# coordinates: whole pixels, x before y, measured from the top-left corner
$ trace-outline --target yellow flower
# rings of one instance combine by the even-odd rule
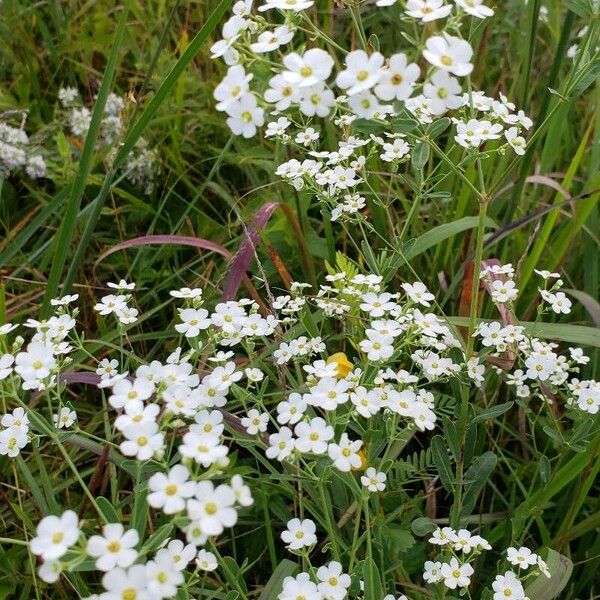
[[[327,364],[335,363],[337,367],[337,377],[340,379],[344,378],[348,373],[352,371],[353,365],[348,359],[344,352],[339,352],[330,356],[326,361]]]
[[[361,463],[360,467],[351,469],[355,472],[365,470],[368,464],[367,461],[367,455],[365,446],[364,445],[359,449],[358,454],[361,459]]]

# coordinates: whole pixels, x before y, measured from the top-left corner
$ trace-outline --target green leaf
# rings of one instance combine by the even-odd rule
[[[412,156],[411,163],[414,169],[418,171],[423,169],[427,163],[428,159],[429,159],[430,149],[428,144],[424,142],[416,142],[416,143],[412,151]]]
[[[453,492],[453,480],[454,476],[451,467],[447,445],[442,437],[437,435],[431,439],[432,458],[440,477],[440,480],[445,489],[449,492]]]
[[[562,341],[577,345],[584,346],[600,347],[600,337],[598,328],[559,323],[553,323],[531,322],[520,321],[518,325],[523,326],[528,335],[546,339]],[[465,327],[469,327],[469,317],[462,317],[450,316],[446,318],[448,322],[456,326]],[[485,322],[489,322],[492,320],[478,320],[478,323]]]
[[[420,517],[413,520],[411,524],[411,529],[415,535],[419,536],[423,536],[434,531],[437,527],[436,523],[432,519],[428,517]]]
[[[273,572],[267,583],[264,587],[258,599],[259,600],[276,600],[281,592],[282,591],[283,581],[286,577],[294,575],[299,569],[298,565],[294,562],[288,559],[283,559],[277,566]]]
[[[587,88],[595,82],[600,76],[600,58],[586,65],[586,66],[583,70],[583,74],[581,75],[571,91],[571,97],[576,98],[583,94]]]
[[[569,581],[573,570],[573,564],[570,559],[552,549],[548,549],[548,554],[545,560],[551,576],[549,579],[541,573],[525,587],[525,594],[531,600],[551,600],[558,597],[564,589]]]
[[[451,122],[449,118],[445,117],[435,121],[435,122],[430,125],[427,131],[428,135],[433,139],[434,139],[440,135],[450,126]]]
[[[131,519],[131,526],[138,531],[141,540],[144,538],[147,523],[148,513],[148,507],[147,498],[148,492],[147,483],[142,476],[141,465],[138,464],[138,475],[135,480],[139,483],[134,488],[134,502]]]
[[[467,471],[464,480],[465,490],[463,498],[463,505],[461,515],[464,516],[470,514],[474,507],[480,492],[489,478],[497,463],[497,457],[493,452],[488,451],[474,460],[474,461]]]
[[[393,118],[391,125],[392,131],[395,133],[407,133],[413,130],[419,126],[419,124],[417,120],[406,118]]]
[[[121,522],[121,519],[110,501],[106,498],[102,496],[96,497],[96,501],[100,509],[106,518],[108,523],[117,523]]]
[[[141,552],[143,554],[147,554],[151,553],[160,547],[163,542],[168,539],[172,532],[175,524],[171,522],[163,525],[156,530],[146,541],[142,547]]]
[[[360,133],[370,134],[381,135],[385,129],[385,126],[382,122],[361,118],[355,120],[352,124],[352,128],[353,132]]]
[[[460,458],[460,444],[459,439],[458,432],[455,425],[447,416],[443,415],[442,417],[442,421],[445,439],[454,457],[455,461]]]
[[[54,244],[54,255],[51,269],[44,297],[42,313],[47,315],[50,305],[50,299],[54,298],[57,294],[63,270],[75,229],[76,219],[87,183],[87,179],[92,167],[97,138],[100,132],[105,106],[115,73],[118,59],[126,28],[129,6],[128,2],[123,8],[117,26],[112,48],[93,110],[88,130],[82,152],[77,173],[70,190],[70,195],[65,213],[62,219],[59,233]]]
[[[393,526],[385,525],[382,529],[382,535],[387,541],[391,550],[395,551],[397,553],[401,553],[405,552],[415,544],[415,540],[413,536],[409,531],[398,526]]]
[[[91,240],[97,223],[117,172],[124,164],[130,151],[134,148],[165,99],[171,92],[182,74],[195,57],[201,47],[218,25],[233,0],[221,0],[172,68],[140,116],[129,130],[114,159],[111,170],[107,175],[100,191],[94,201],[82,236],[66,276],[63,287],[63,293],[68,293]],[[49,301],[55,295],[48,285],[45,300]]]
[[[493,406],[483,410],[473,418],[470,422],[471,424],[477,422],[496,418],[507,412],[514,405],[513,401],[508,402]]]
[[[463,217],[465,218],[438,226],[418,237],[410,249],[405,253],[404,258],[408,261],[423,253],[430,248],[464,231],[478,227],[478,217]],[[496,224],[490,219],[486,219],[486,226],[495,228]]]
[[[544,454],[539,457],[538,469],[539,467],[540,477],[544,484],[548,482],[550,478],[551,472],[551,467],[550,463],[548,459]]]
[[[363,569],[362,567],[364,586],[364,596],[365,600],[381,600],[382,594],[382,587],[378,569],[373,559],[368,557],[363,563]]]
[[[567,8],[579,16],[585,18],[592,16],[592,8],[588,0],[564,0],[564,4],[566,8]]]

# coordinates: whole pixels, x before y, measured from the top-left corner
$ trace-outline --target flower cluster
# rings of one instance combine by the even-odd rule
[[[0,122],[0,179],[5,179],[23,168],[28,177],[34,179],[45,178],[47,171],[46,161],[31,142],[29,137],[24,129],[26,113],[22,113],[22,121],[20,127],[14,127],[4,122]]]
[[[424,581],[429,584],[441,584],[446,588],[453,590],[457,588],[467,588],[475,571],[471,563],[482,551],[491,550],[491,546],[485,539],[478,535],[474,535],[466,529],[455,530],[450,527],[443,527],[435,530],[428,542],[439,548],[442,554],[437,560],[425,562],[423,577]],[[493,600],[504,600],[509,597],[518,600],[526,600],[523,582],[527,579],[541,574],[550,577],[547,565],[541,557],[525,547],[516,548],[510,547],[507,551],[507,561],[513,566],[518,567],[519,574],[509,570],[502,574],[497,575],[492,585],[493,595]],[[520,571],[528,571],[522,577]]]
[[[217,302],[212,309],[201,288],[183,288],[170,291],[177,312],[172,334],[179,336],[179,346],[163,360],[104,356],[96,361],[94,375],[113,417],[115,450],[149,467],[147,504],[174,522],[188,544],[173,538],[150,556],[137,531],[114,521],[86,538],[74,513],[43,518],[30,549],[44,560],[39,575],[49,583],[91,558],[100,572],[105,598],[119,598],[128,589],[156,598],[171,598],[179,587],[196,580],[199,571],[217,568],[218,558],[204,547],[237,523],[239,512],[253,504],[251,482],[231,470],[230,450],[236,441],[249,441],[283,468],[317,477],[315,466],[359,489],[363,498],[385,491],[393,461],[386,456],[400,434],[414,436],[437,425],[436,396],[441,386],[453,379],[480,386],[487,376],[485,363],[511,352],[525,365],[507,376],[522,399],[550,385],[557,396],[565,391],[573,417],[598,407],[599,384],[594,381],[580,381],[571,376],[586,359],[580,349],[570,348],[570,359],[557,354],[555,345],[528,335],[522,325],[481,323],[475,334],[484,349],[467,360],[459,337],[445,319],[431,311],[436,299],[421,282],[402,283],[397,291],[387,291],[382,276],[360,274],[347,260],[344,268],[331,272],[314,294],[306,283],[292,283],[288,294],[275,297],[271,314],[262,314],[260,305],[250,299]],[[28,390],[48,395],[53,410],[47,415],[35,409],[36,430],[60,443],[60,429],[75,427],[78,435],[87,436],[74,411],[62,401],[63,374],[71,367],[73,350],[86,348],[76,326],[77,294],[52,300],[54,312],[48,319],[24,323],[34,333],[26,344],[19,336],[10,347],[5,340],[16,326],[4,325],[0,376]],[[490,547],[484,539],[465,530],[440,529],[430,540],[452,554],[425,565],[425,580],[452,588],[469,586],[472,569],[468,559]],[[311,572],[285,580],[280,597],[284,599],[301,590],[313,598],[344,598],[350,582],[340,563],[330,562]],[[122,336],[138,317],[133,307],[135,285],[122,280],[107,286],[112,291],[95,306],[101,317],[116,317]],[[32,410],[22,403],[1,419],[0,452],[14,458],[28,443]],[[310,518],[292,518],[280,537],[290,550],[306,557],[317,542],[317,526]],[[514,300],[492,283],[513,281],[511,265],[487,265],[481,277],[493,300],[508,312]],[[383,455],[369,447],[364,437],[372,419],[390,431]],[[520,590],[517,576],[509,572],[497,577],[494,588]],[[558,278],[541,271],[547,293],[557,295]],[[335,331],[344,331],[346,346],[340,350],[338,334],[330,335],[330,323]],[[521,548],[508,560],[531,561]],[[184,568],[196,555],[198,568],[191,574]],[[317,313],[322,315],[321,326],[308,325]]]
[[[122,169],[125,177],[133,185],[140,188],[147,194],[151,194],[154,188],[154,180],[158,169],[157,164],[158,158],[156,152],[148,148],[148,142],[142,138],[129,155]],[[110,148],[109,157],[112,160],[116,154],[117,144],[122,135],[124,128],[123,116],[126,106],[125,99],[114,93],[110,93],[106,101],[99,134],[98,149]],[[66,118],[71,133],[78,138],[84,139],[87,134],[91,122],[92,114],[91,110],[83,104],[77,89],[72,87],[60,88],[58,95],[58,99],[63,108],[67,111]]]

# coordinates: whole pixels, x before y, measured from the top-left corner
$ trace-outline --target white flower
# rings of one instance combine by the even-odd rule
[[[196,554],[196,549],[193,544],[189,544],[185,545],[181,540],[171,540],[166,547],[161,548],[156,552],[155,560],[162,564],[169,563],[173,570],[179,571],[183,571]]]
[[[132,381],[125,379],[120,379],[113,384],[112,393],[108,400],[112,407],[117,409],[125,407],[129,403],[137,401],[143,401],[149,398],[154,391],[154,386],[151,382],[144,378],[136,378]]]
[[[507,597],[515,600],[525,600],[525,593],[521,583],[513,571],[506,571],[504,575],[497,575],[492,585],[494,591],[493,600],[506,600]]]
[[[179,570],[175,569],[171,560],[167,559],[160,559],[158,555],[155,560],[148,561],[145,565],[148,591],[157,598],[169,598],[174,596],[177,592],[177,588],[184,580],[184,576]]]
[[[73,510],[67,510],[60,517],[54,516],[48,516],[43,518],[39,523],[36,529],[36,536],[31,539],[30,544],[31,553],[41,557],[45,561],[50,561],[61,558],[72,545],[76,543],[80,534],[78,515]]]
[[[505,131],[505,137],[510,146],[512,147],[516,154],[520,155],[524,155],[526,151],[526,142],[523,137],[518,135],[518,130],[516,127],[512,127]]]
[[[256,97],[253,94],[247,93],[242,95],[239,100],[227,106],[226,112],[229,116],[226,121],[232,132],[236,135],[240,135],[246,138],[250,138],[256,135],[257,127],[264,125],[264,110],[257,105]]]
[[[443,578],[444,585],[449,588],[454,589],[458,587],[467,587],[470,583],[470,577],[474,571],[473,567],[467,563],[461,565],[456,558],[452,558],[449,563],[443,563],[441,567],[441,574]]]
[[[281,46],[290,42],[295,33],[286,26],[278,26],[272,31],[266,31],[260,34],[257,42],[250,44],[250,51],[257,53],[263,53],[272,51],[277,49]]]
[[[267,128],[265,132],[265,137],[281,137],[285,135],[285,131],[292,123],[285,117],[280,117],[276,121],[272,121],[268,123]]]
[[[177,310],[182,323],[175,325],[175,329],[180,333],[184,334],[188,338],[197,337],[201,330],[207,329],[211,323],[207,310],[203,309],[196,309],[189,308]]]
[[[410,148],[407,142],[401,138],[396,138],[392,144],[388,143],[384,143],[383,146],[384,153],[380,154],[381,159],[386,162],[391,162],[402,159],[404,157],[410,152]]]
[[[277,75],[269,80],[269,88],[265,91],[264,96],[265,101],[269,103],[274,104],[277,111],[282,111],[287,109],[291,104],[299,101],[301,96],[299,88],[289,82],[281,75]]]
[[[116,295],[112,293],[101,298],[99,303],[94,306],[94,309],[101,315],[106,316],[111,314],[115,314],[127,307],[127,296],[120,294]]]
[[[256,368],[245,368],[244,373],[249,382],[256,383],[260,382],[264,379],[265,375],[260,369]]]
[[[580,390],[577,396],[577,404],[580,409],[591,414],[597,414],[600,409],[600,387],[599,387]]]
[[[47,561],[44,561],[39,568],[38,573],[39,577],[44,581],[48,583],[55,583],[59,578],[62,572],[63,568],[60,560],[51,560]]]
[[[309,547],[316,543],[317,539],[315,532],[316,528],[315,524],[312,520],[308,519],[301,520],[297,518],[293,518],[287,524],[286,529],[281,534],[281,539],[287,544],[287,548],[291,550],[298,550],[305,547]]]
[[[123,525],[119,523],[104,524],[102,535],[95,535],[89,538],[87,545],[87,550],[88,554],[96,559],[96,568],[103,571],[109,571],[117,567],[128,567],[134,563],[138,555],[135,547],[139,541],[139,533],[134,529],[130,529],[125,532]]]
[[[15,358],[15,365],[14,370],[23,380],[23,389],[44,389],[44,382],[48,380],[56,366],[56,360],[51,346],[41,342],[34,341],[29,344],[25,352],[19,352]]]
[[[346,69],[338,73],[336,80],[337,86],[345,90],[350,96],[369,89],[377,84],[382,74],[382,69],[384,61],[384,57],[379,52],[375,52],[369,56],[364,50],[356,50],[347,54],[345,58]]]
[[[412,93],[415,84],[420,74],[420,69],[416,63],[407,64],[407,56],[401,52],[390,57],[387,66],[374,89],[375,94],[382,100],[388,101],[393,100],[406,100]]]
[[[351,584],[351,580],[350,576],[342,571],[342,566],[338,561],[333,561],[328,564],[318,567],[316,575],[320,582],[318,585],[318,591],[322,594],[323,598],[328,598],[334,600],[341,600],[346,596],[347,591]]]
[[[400,285],[410,299],[414,302],[426,307],[430,307],[431,302],[435,300],[435,296],[429,292],[425,285],[421,282],[415,282],[414,284],[404,283]]]
[[[318,589],[316,584],[310,580],[310,575],[307,573],[301,573],[295,577],[289,576],[285,577],[283,581],[283,588],[278,597],[278,600],[322,600],[322,594]]]
[[[514,301],[517,297],[519,291],[516,287],[514,281],[510,280],[504,281],[496,280],[491,282],[491,294],[493,302],[502,303],[506,303]]]
[[[538,556],[527,547],[521,546],[520,548],[510,547],[506,550],[507,555],[507,559],[510,563],[523,569],[527,569],[531,566],[537,564]]]
[[[458,80],[442,70],[438,70],[433,73],[429,82],[423,86],[423,93],[430,101],[430,112],[435,115],[441,115],[450,109],[456,109],[464,105],[465,101],[462,95],[462,90]]]
[[[332,91],[326,87],[324,83],[318,83],[315,85],[301,89],[300,110],[303,114],[310,117],[312,116],[325,117],[329,115],[331,107],[335,104],[335,97]]]
[[[207,535],[220,535],[226,527],[232,527],[237,522],[237,512],[234,505],[236,499],[234,491],[229,485],[221,484],[215,488],[213,482],[204,480],[197,484],[195,496],[187,501],[188,515],[192,521],[197,522],[203,533]]]
[[[201,297],[203,292],[202,288],[190,288],[184,287],[177,290],[171,290],[169,293],[172,297],[184,299],[193,299]]]
[[[394,338],[389,335],[383,335],[374,330],[371,329],[366,331],[368,339],[362,340],[359,344],[361,350],[366,353],[369,361],[384,361],[390,358],[394,352],[393,341],[394,343]]]
[[[117,283],[110,282],[106,283],[109,288],[114,289],[118,291],[130,291],[135,289],[136,284],[134,282],[128,283],[126,280],[122,279]]]
[[[231,480],[230,484],[236,498],[236,502],[241,506],[251,506],[254,502],[251,492],[250,488],[244,484],[243,478],[239,475],[234,475]]]
[[[362,446],[362,440],[351,441],[346,433],[343,433],[338,444],[334,443],[330,443],[328,447],[328,454],[337,469],[343,472],[349,472],[353,469],[358,469],[362,464],[362,460],[359,454],[360,449]]]
[[[17,427],[12,426],[0,431],[0,456],[5,455],[11,458],[13,458],[19,455],[21,449],[27,445],[28,440],[27,431]]]
[[[53,414],[53,422],[57,428],[70,428],[74,424],[77,419],[77,415],[75,411],[67,407],[63,407],[58,414]]]
[[[271,459],[275,458],[280,461],[284,460],[286,458],[291,454],[295,447],[295,441],[291,430],[287,427],[282,427],[278,433],[271,434],[269,437],[269,446],[266,451],[266,456]]]
[[[471,73],[473,69],[473,64],[469,62],[473,56],[473,51],[469,43],[464,40],[445,34],[431,37],[426,40],[426,49],[422,51],[425,59],[433,65],[441,69],[449,72],[457,76],[465,76]]]
[[[454,534],[453,543],[455,552],[461,551],[466,554],[470,553],[473,549],[481,547],[486,549],[490,549],[488,542],[478,535],[472,535],[467,529],[460,529]]]
[[[457,5],[461,7],[464,11],[473,16],[477,18],[482,19],[493,16],[495,12],[490,8],[483,4],[483,0],[454,0]]]
[[[232,104],[237,101],[245,94],[249,91],[249,83],[254,75],[248,73],[247,75],[242,65],[234,65],[229,68],[225,77],[216,87],[213,93],[214,97],[217,101],[216,109],[220,111],[225,111]],[[178,297],[191,297],[189,296],[175,295],[172,291],[171,295]]]
[[[218,567],[218,563],[215,555],[212,553],[203,549],[201,549],[198,553],[196,560],[196,563],[201,571],[214,571]]]
[[[331,73],[334,62],[330,55],[322,49],[316,48],[308,49],[302,56],[296,53],[290,53],[283,58],[283,63],[286,69],[282,74],[285,80],[302,88],[313,86],[326,80]]]
[[[456,533],[452,528],[448,527],[439,528],[434,531],[432,535],[429,539],[429,543],[436,545],[444,546],[453,543],[456,538]]]
[[[375,468],[369,467],[361,478],[361,484],[365,487],[372,492],[379,492],[384,490],[386,486],[385,482],[387,478],[386,474],[382,472],[378,472]]]
[[[147,590],[148,578],[145,565],[134,565],[128,569],[118,568],[114,568],[103,575],[102,584],[106,591],[101,597],[104,600],[122,600],[126,599],[143,600],[149,600],[150,596]]]
[[[353,95],[346,100],[349,107],[358,117],[366,119],[371,119],[377,116],[381,116],[382,107],[377,98],[371,91],[367,90]]]
[[[328,441],[332,439],[334,434],[333,428],[327,424],[323,418],[319,417],[315,417],[309,422],[301,422],[296,425],[294,431],[297,438],[295,446],[298,451],[305,453],[323,454],[327,451]]]
[[[165,514],[174,514],[181,511],[185,508],[185,499],[189,498],[193,496],[196,488],[195,482],[189,480],[189,470],[184,466],[179,464],[172,467],[168,474],[156,473],[150,477],[148,481],[149,493],[147,498],[148,504],[154,508],[161,508]]]
[[[306,147],[310,147],[311,143],[319,139],[319,133],[315,131],[313,127],[308,127],[303,130],[298,132],[294,138],[296,143],[304,145]]]
[[[442,563],[438,561],[434,562],[430,561],[426,561],[424,564],[424,569],[423,578],[425,582],[432,584],[438,583],[443,577],[441,571]]]
[[[541,294],[544,300],[549,303],[552,310],[554,312],[557,314],[569,314],[571,310],[572,303],[571,302],[564,293],[559,291],[554,293],[545,290],[541,290]]]
[[[26,434],[29,430],[29,421],[28,416],[23,407],[17,407],[10,413],[3,415],[0,421],[1,425],[6,428],[14,428],[21,431]]]
[[[282,10],[289,10],[297,12],[310,8],[314,3],[314,0],[266,0],[268,1],[257,9],[260,11],[264,11],[275,8]]]
[[[121,452],[126,456],[134,456],[137,460],[144,461],[149,459],[161,450],[164,445],[164,434],[160,431],[157,423],[153,421],[141,421],[143,422],[130,424],[123,428],[122,434],[126,439],[120,445]]]
[[[255,409],[251,409],[246,416],[241,419],[241,423],[249,435],[255,435],[260,432],[265,432],[267,429],[269,418],[269,413],[259,413],[259,411]]]
[[[278,404],[276,408],[277,412],[277,422],[281,424],[294,424],[300,421],[307,408],[307,404],[299,393],[293,392],[288,397],[287,401],[283,401]]]
[[[452,5],[445,5],[443,0],[407,0],[406,9],[405,13],[414,18],[420,19],[424,23],[447,17],[450,13],[452,9]]]

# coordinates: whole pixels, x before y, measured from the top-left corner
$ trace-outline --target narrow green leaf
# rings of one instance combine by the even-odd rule
[[[429,158],[430,150],[429,144],[418,141],[415,145],[412,151],[411,163],[414,169],[418,171],[422,170],[425,166]]]
[[[77,173],[71,186],[69,199],[59,232],[54,245],[54,257],[43,303],[42,315],[46,316],[50,306],[50,302],[57,294],[75,228],[76,217],[80,209],[82,199],[91,169],[97,138],[100,131],[105,106],[110,90],[114,76],[121,47],[126,29],[127,18],[130,4],[127,2],[121,13],[117,26],[113,44],[93,110],[89,127],[82,152]]]
[[[382,596],[382,590],[381,581],[378,569],[373,559],[367,558],[363,563],[364,596],[365,600],[381,600]]]
[[[419,536],[423,536],[434,531],[437,527],[436,523],[432,519],[428,517],[420,517],[413,520],[411,524],[411,529],[415,535]]]
[[[117,523],[121,522],[121,519],[110,501],[106,497],[100,496],[96,498],[97,504],[109,523]]]
[[[497,457],[493,452],[488,451],[474,460],[465,475],[464,481],[465,489],[461,514],[463,516],[470,514],[474,507],[480,492],[489,478],[497,463]]]
[[[406,252],[404,256],[407,261],[411,260],[424,252],[430,248],[464,231],[478,227],[478,217],[465,217],[458,220],[438,226],[425,233],[417,238],[411,248]],[[496,227],[494,221],[488,218],[486,221],[486,226],[492,228]]]
[[[497,418],[509,410],[514,405],[513,401],[508,402],[490,407],[482,411],[473,418],[469,423],[475,423],[481,421]]]
[[[215,9],[170,71],[140,116],[128,132],[114,160],[111,170],[107,175],[101,189],[93,202],[93,206],[80,241],[66,276],[62,292],[67,293],[74,280],[78,269],[84,257],[117,171],[124,163],[128,155],[135,146],[167,96],[171,92],[179,78],[194,58],[202,45],[218,25],[221,18],[234,0],[221,0]]]
[[[452,492],[453,488],[453,480],[454,476],[451,467],[448,451],[448,447],[442,436],[436,435],[431,439],[432,458],[438,472],[442,484],[448,492]]]
[[[294,562],[288,559],[283,559],[277,566],[273,572],[267,583],[264,587],[258,599],[259,600],[277,600],[282,590],[284,579],[289,576],[293,576],[299,569],[298,565]]]
[[[526,596],[531,600],[552,600],[559,597],[569,581],[573,570],[573,564],[570,559],[550,548],[545,561],[548,567],[551,577],[549,578],[541,574],[527,584],[525,591]]]

